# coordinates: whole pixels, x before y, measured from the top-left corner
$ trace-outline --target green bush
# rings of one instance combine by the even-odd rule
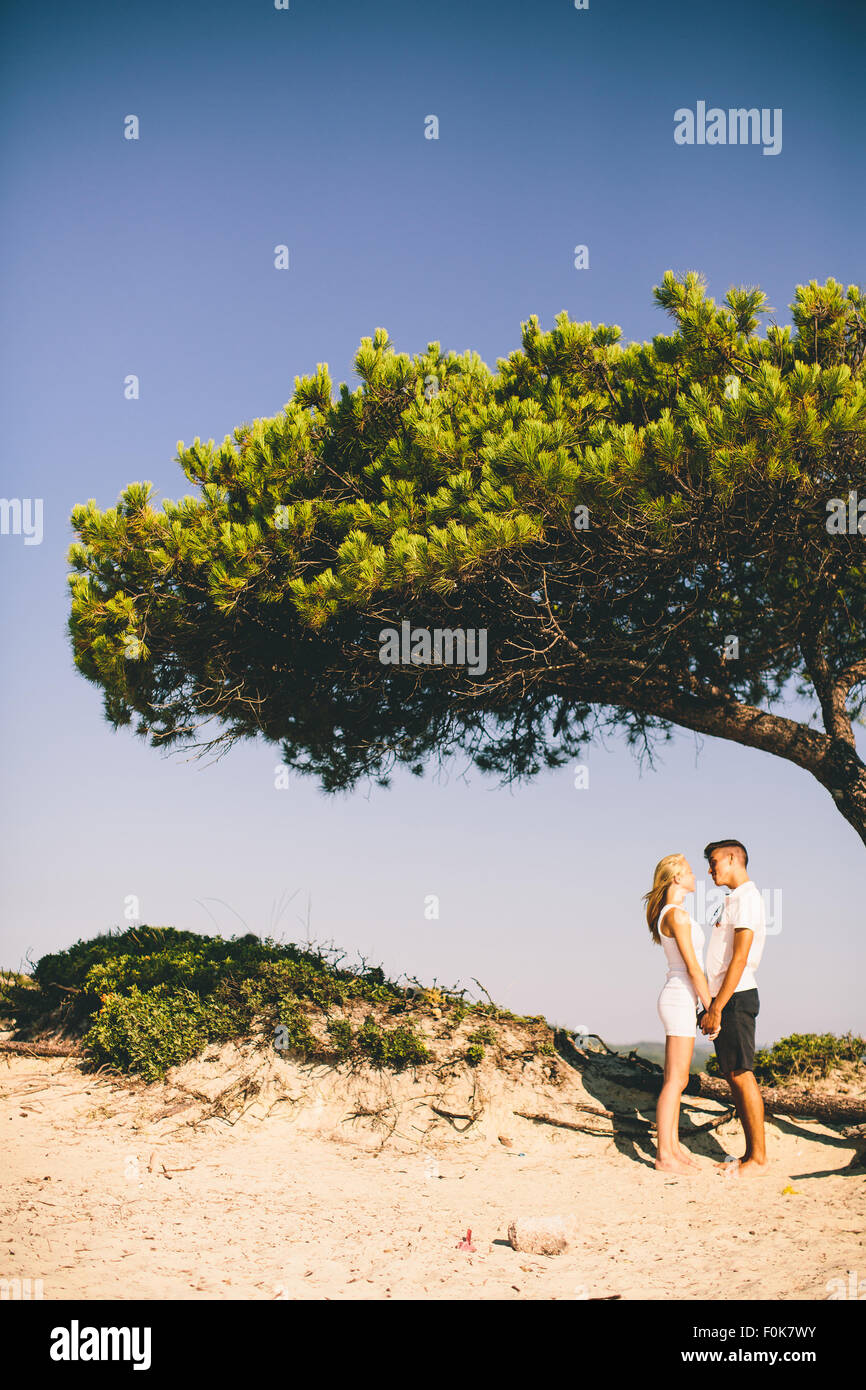
[[[361,1055],[378,1065],[399,1068],[409,1065],[418,1065],[430,1060],[430,1055],[422,1040],[410,1029],[400,1026],[392,1030],[384,1030],[368,1015],[362,1027],[355,1035],[354,1045]]]
[[[754,1066],[755,1077],[761,1084],[778,1085],[792,1080],[824,1077],[845,1062],[861,1062],[866,1051],[866,1043],[863,1038],[849,1032],[840,1036],[832,1034],[793,1034],[775,1043],[772,1048],[756,1050]],[[717,1060],[713,1055],[707,1062],[707,1073],[719,1075]]]
[[[337,967],[323,950],[246,935],[239,938],[208,937],[178,929],[143,926],[103,934],[40,958],[31,978],[0,974],[0,1005],[21,1037],[62,1029],[81,1037],[86,1051],[96,1064],[138,1074],[150,1081],[164,1077],[168,1068],[195,1057],[207,1044],[243,1037],[265,1028],[273,1031],[274,1044],[281,1052],[307,1057],[336,1055],[394,1069],[426,1063],[432,1059],[423,1039],[407,1026],[384,1028],[370,1012],[357,1032],[348,1019],[328,1016],[355,1001],[381,1006],[387,1014],[405,1014],[415,1008],[447,1011],[451,1027],[470,1017],[477,1024],[464,1055],[469,1065],[477,1065],[497,1038],[492,1024],[506,1019],[525,1024],[545,1021],[514,1015],[491,1002],[471,1004],[455,991],[406,989],[387,979],[380,966],[355,970]],[[320,1010],[331,1049],[314,1034],[310,1017]]]
[[[305,1057],[315,1053],[318,1048],[318,1044],[309,1024],[308,1018],[296,1000],[284,996],[277,1009],[278,1022],[276,1026],[279,1031],[275,1038],[275,1047],[283,1054],[298,1054]]]
[[[95,1063],[156,1080],[169,1068],[196,1055],[208,1042],[219,1042],[250,1033],[259,1022],[288,1030],[280,1039],[288,1052],[310,1055],[321,1050],[300,1001],[326,1011],[356,998],[375,1003],[405,1002],[404,990],[386,978],[380,966],[358,971],[336,968],[321,951],[248,935],[227,940],[169,928],[142,926],[77,942],[68,950],[42,956],[26,984],[9,972],[0,979],[0,1003],[21,1035],[64,1028],[82,1036],[83,1046]],[[423,1054],[422,1044],[406,1029],[389,1034],[363,1033],[352,1046],[387,1065],[400,1065]]]
[[[354,1031],[349,1020],[341,1019],[328,1022],[327,1031],[341,1057],[353,1057],[370,1061],[376,1065],[397,1068],[409,1065],[417,1065],[430,1060],[430,1055],[423,1042],[411,1029],[401,1026],[390,1030],[382,1028],[369,1014],[360,1029]]]
[[[21,1004],[26,998],[28,991],[33,992],[36,988],[31,978],[11,970],[0,970],[0,1020],[5,1026],[8,1021],[13,1021]]]
[[[332,1039],[338,1052],[343,1056],[347,1056],[351,1053],[355,1036],[350,1022],[344,1018],[330,1022],[327,1026],[327,1032]]]
[[[126,995],[115,993],[106,996],[98,1013],[83,1039],[84,1044],[95,1062],[109,1065],[121,1071],[139,1073],[147,1082],[162,1079],[169,1067],[180,1064],[197,1055],[209,1041],[229,1036],[233,1021],[215,1005],[205,1003],[191,991],[179,990],[171,994],[159,987],[149,993],[143,993],[134,984]]]

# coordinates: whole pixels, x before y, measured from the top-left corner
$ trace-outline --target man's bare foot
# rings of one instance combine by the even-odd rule
[[[751,1156],[744,1156],[741,1160],[731,1156],[722,1163],[716,1165],[718,1169],[723,1172],[725,1176],[747,1174],[763,1175],[770,1169],[767,1160],[759,1161]]]
[[[693,1166],[686,1163],[675,1157],[674,1158],[662,1160],[657,1158],[655,1161],[655,1168],[659,1171],[691,1176],[693,1175]]]
[[[769,1169],[769,1164],[767,1160],[759,1161],[753,1157],[742,1159],[738,1166],[738,1175],[764,1175]]]

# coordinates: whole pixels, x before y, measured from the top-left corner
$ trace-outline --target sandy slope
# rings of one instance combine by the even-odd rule
[[[847,1169],[856,1148],[825,1126],[780,1118],[767,1127],[772,1171],[762,1179],[727,1180],[713,1164],[741,1142],[734,1124],[687,1141],[702,1165],[694,1179],[658,1175],[649,1163],[653,1150],[643,1136],[572,1133],[515,1117],[514,1108],[578,1118],[571,1102],[599,1103],[574,1073],[554,1083],[535,1061],[517,1081],[485,1067],[456,1074],[433,1097],[420,1095],[418,1080],[300,1066],[230,1048],[176,1070],[167,1086],[128,1086],[82,1073],[74,1060],[0,1056],[0,1279],[41,1279],[44,1298],[473,1298],[828,1298],[828,1282],[854,1271],[866,1282],[864,1169]],[[514,1252],[505,1240],[510,1219],[529,1215],[562,1217],[573,1223],[573,1244],[562,1256],[534,1257]],[[652,1100],[623,1094],[600,1098],[615,1109],[627,1101],[651,1119]],[[712,1102],[700,1101],[688,1113],[696,1125],[719,1110]],[[433,1113],[429,1105],[476,1116],[472,1122]],[[470,1226],[476,1253],[454,1248]],[[207,1100],[223,1092],[217,1115]],[[357,1109],[378,1112],[351,1119]]]

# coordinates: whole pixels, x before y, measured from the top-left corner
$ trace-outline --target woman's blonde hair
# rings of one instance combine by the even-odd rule
[[[642,897],[646,905],[646,919],[652,939],[656,944],[661,944],[661,937],[658,927],[658,920],[666,894],[678,871],[686,861],[682,854],[670,854],[661,859],[656,866],[651,889]]]

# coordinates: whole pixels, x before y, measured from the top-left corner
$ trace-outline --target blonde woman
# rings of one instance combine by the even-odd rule
[[[684,897],[695,889],[695,876],[685,856],[674,854],[663,858],[656,866],[652,887],[644,897],[647,923],[654,943],[663,945],[668,967],[666,980],[658,1000],[658,1011],[666,1033],[664,1083],[658,1100],[656,1113],[657,1145],[656,1170],[690,1175],[699,1166],[679,1141],[679,1114],[682,1093],[688,1081],[695,1039],[698,999],[705,1009],[710,1007],[711,997],[702,966],[704,935],[699,923],[682,908]]]

